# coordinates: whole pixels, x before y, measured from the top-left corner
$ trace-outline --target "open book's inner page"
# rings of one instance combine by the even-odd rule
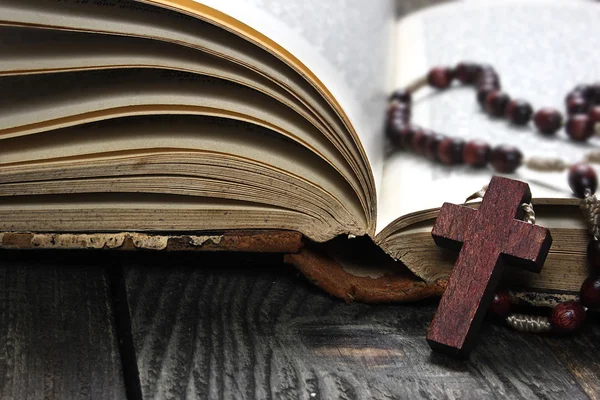
[[[393,77],[392,72],[393,53],[394,5],[393,0],[380,0],[373,2],[358,0],[331,1],[313,0],[280,2],[273,0],[228,1],[202,0],[201,2],[226,13],[273,39],[309,67],[334,95],[352,122],[369,159],[377,188],[379,189],[382,177],[383,157],[383,142],[380,135],[382,124],[381,115]]]
[[[500,74],[502,89],[513,98],[521,98],[530,102],[535,110],[544,107],[554,107],[564,112],[564,97],[577,84],[598,82],[600,69],[600,6],[590,1],[541,1],[459,2],[424,10],[399,21],[397,28],[396,69],[396,87],[403,87],[436,65],[453,66],[462,60],[491,64]],[[559,157],[571,162],[581,161],[586,153],[600,147],[600,138],[592,138],[587,144],[577,144],[569,140],[563,129],[553,138],[547,138],[538,133],[532,123],[525,128],[512,128],[505,119],[492,119],[481,110],[472,87],[454,86],[442,93],[422,88],[413,98],[413,123],[448,136],[465,140],[482,139],[491,145],[508,144],[518,147],[527,159],[532,156]],[[377,228],[379,232],[395,219],[407,214],[440,206],[445,202],[461,203],[490,180],[493,173],[491,169],[475,170],[466,166],[448,167],[404,151],[396,151],[386,157]],[[555,197],[571,197],[565,173],[535,173],[522,166],[512,177],[529,182],[534,198]]]
[[[327,138],[334,143],[360,182],[362,202],[367,214],[369,232],[373,232],[376,190],[382,177],[383,148],[379,127],[382,123],[378,111],[382,109],[392,76],[387,66],[392,59],[393,1],[384,0],[368,5],[358,0],[351,0],[336,4],[316,2],[287,2],[285,7],[274,3],[233,1],[135,0],[111,0],[99,2],[84,2],[77,0],[7,0],[1,3],[0,24],[21,27],[40,27],[135,37],[135,42],[145,39],[164,41],[198,50],[234,64],[236,71],[229,68],[228,75],[218,73],[219,68],[212,69],[204,53],[202,62],[188,58],[189,51],[158,45],[165,52],[162,57],[153,57],[152,53],[135,51],[141,67],[179,68],[193,65],[193,71],[234,80],[276,95],[288,104],[292,94],[301,104],[291,99],[303,116],[309,111],[319,119],[318,125],[326,124],[334,134]],[[60,57],[49,57],[43,51],[42,62],[35,69],[18,67],[25,58],[20,56],[19,60],[0,57],[12,73],[37,72],[50,68],[74,70],[89,66],[98,67],[98,60],[90,53],[85,60],[72,58],[72,50],[65,49]],[[342,124],[348,121],[358,136],[349,137]],[[256,80],[238,69],[245,69],[259,75]],[[111,61],[124,65],[121,59],[113,57]],[[130,37],[125,45],[134,44]],[[281,95],[282,88],[290,93]],[[171,56],[178,57],[176,64]]]

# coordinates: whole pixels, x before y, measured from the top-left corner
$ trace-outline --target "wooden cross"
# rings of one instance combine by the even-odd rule
[[[427,341],[433,350],[465,356],[472,350],[480,324],[490,304],[502,270],[503,262],[516,263],[534,272],[540,272],[552,242],[548,229],[518,220],[525,216],[521,204],[530,202],[531,196],[529,187],[526,183],[501,177],[493,176],[479,209],[475,210],[467,207],[445,203],[441,209],[432,231],[433,238],[437,246],[460,250],[459,255],[448,284],[427,334]]]

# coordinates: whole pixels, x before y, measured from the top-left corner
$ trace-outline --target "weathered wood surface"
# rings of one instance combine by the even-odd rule
[[[54,252],[43,253],[0,251],[0,399],[120,399],[126,397],[120,359],[112,316],[110,291],[106,273],[100,266],[90,265],[91,255],[77,259],[74,255]]]
[[[475,210],[468,207],[445,203],[441,209],[432,231],[432,235],[437,245],[442,247],[461,250],[437,311],[428,331],[427,338],[428,342],[433,349],[456,355],[467,355],[475,345],[480,324],[486,314],[500,278],[504,261],[518,262],[521,266],[534,272],[540,271],[550,249],[552,238],[548,229],[515,219],[523,216],[522,204],[531,202],[531,193],[528,185],[523,182],[497,176],[493,176],[479,209]]]
[[[550,336],[543,338],[546,343],[552,350],[560,361],[564,363],[575,379],[591,399],[597,400],[600,399],[600,314],[596,314],[588,313],[587,322],[581,333],[572,338],[558,338],[554,336]]]
[[[581,399],[600,395],[597,365],[600,346],[596,331],[590,336],[551,338],[522,334],[484,322],[479,345],[468,361],[456,360],[431,352],[425,340],[425,333],[435,310],[435,304],[407,305],[382,305],[348,304],[329,296],[301,278],[298,273],[281,265],[252,265],[248,261],[202,256],[196,257],[130,259],[125,270],[125,282],[132,324],[132,333],[143,398],[288,399],[385,399],[452,398],[471,399],[494,398],[558,398]]]

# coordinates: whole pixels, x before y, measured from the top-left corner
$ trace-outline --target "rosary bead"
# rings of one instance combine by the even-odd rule
[[[474,84],[480,71],[479,65],[469,62],[460,62],[455,68],[455,73],[456,77],[461,83],[466,85],[470,85]]]
[[[590,84],[589,95],[588,100],[590,105],[600,105],[600,82],[597,82],[591,85]]]
[[[491,85],[486,85],[478,87],[477,92],[477,100],[481,107],[485,109],[487,96],[490,92],[498,90],[498,88]]]
[[[464,143],[461,139],[446,138],[439,143],[437,151],[438,152],[437,156],[439,160],[443,163],[447,165],[452,165],[461,164],[463,161],[463,151]]]
[[[401,131],[404,129],[405,125],[402,121],[398,119],[393,118],[387,120],[386,129],[385,131],[387,136],[394,145],[399,148],[403,148],[401,141]]]
[[[591,127],[592,131],[592,134],[594,134],[596,124],[600,124],[600,106],[595,106],[591,107],[588,113],[588,117],[590,120]]]
[[[419,129],[413,125],[408,125],[401,131],[400,136],[400,142],[403,148],[407,149],[411,149],[413,139],[415,134]]]
[[[489,308],[489,312],[490,312],[497,316],[502,318],[506,318],[509,314],[511,309],[511,305],[508,293],[504,291],[497,291],[494,295],[492,302]]]
[[[578,114],[570,117],[567,121],[566,127],[566,131],[570,138],[575,141],[585,141],[589,139],[593,134],[593,128],[589,117],[585,114]]]
[[[389,99],[389,101],[397,100],[398,102],[403,103],[410,103],[411,101],[411,94],[409,91],[402,89],[396,89],[391,95]]]
[[[398,125],[398,127],[392,131],[389,137],[395,147],[402,149],[407,149],[411,148],[412,141],[415,131],[415,127],[411,125]]]
[[[586,313],[585,309],[577,302],[572,301],[559,304],[553,308],[551,318],[551,324],[554,329],[560,332],[572,332],[578,329],[583,323],[585,319]]]
[[[425,155],[428,159],[436,161],[438,160],[437,153],[438,155],[438,150],[439,144],[447,137],[437,133],[433,133],[428,136],[425,146]]]
[[[406,103],[393,102],[388,109],[388,119],[399,119],[406,124],[410,121],[411,114],[411,110],[409,105]]]
[[[587,112],[589,105],[585,98],[581,95],[575,95],[568,98],[567,104],[567,111],[569,115],[573,115],[585,113]]]
[[[589,105],[593,105],[595,101],[597,84],[583,84],[575,87],[570,93],[570,95],[576,95],[583,96]]]
[[[491,115],[495,117],[501,117],[505,115],[506,109],[508,104],[510,100],[509,96],[503,92],[499,91],[492,91],[487,95],[486,100],[486,111]]]
[[[533,109],[529,103],[523,100],[511,100],[506,109],[506,116],[509,120],[511,122],[516,125],[526,125],[530,120],[533,113]]]
[[[589,276],[584,282],[581,287],[580,294],[580,301],[582,305],[591,309],[596,310],[600,309],[600,277],[595,277]]]
[[[445,89],[449,87],[454,77],[454,72],[452,69],[444,67],[435,67],[429,71],[427,78],[429,85],[437,89]]]
[[[597,175],[594,169],[588,165],[583,163],[579,163],[572,166],[569,171],[568,180],[569,185],[575,195],[580,198],[584,198],[586,190],[590,190],[591,194],[594,194],[598,185]]]
[[[592,239],[588,244],[587,251],[587,259],[590,267],[597,272],[600,272],[600,241]]]
[[[534,122],[538,130],[543,134],[548,135],[552,135],[556,133],[561,127],[563,123],[563,119],[562,115],[558,110],[551,108],[542,108],[536,112],[534,118]]]
[[[521,152],[515,147],[507,145],[501,145],[494,148],[491,154],[491,163],[494,168],[497,172],[504,173],[514,173],[521,164],[523,156]]]
[[[481,64],[479,67],[479,73],[478,77],[485,74],[493,74],[497,75],[497,71],[496,70],[492,65],[488,64]]]
[[[476,82],[476,86],[478,87],[489,86],[494,87],[498,91],[501,87],[500,80],[499,76],[495,75],[482,75]]]
[[[483,86],[489,84],[496,87],[496,88],[500,88],[500,78],[496,70],[492,67],[488,65],[480,66],[480,71],[477,76],[476,83],[477,86]]]
[[[419,129],[414,133],[411,144],[412,144],[412,148],[415,153],[420,155],[424,154],[427,141],[429,136],[424,129]]]
[[[489,160],[490,156],[490,147],[487,143],[476,140],[467,142],[464,146],[463,151],[463,159],[465,163],[473,167],[482,167],[486,166]]]

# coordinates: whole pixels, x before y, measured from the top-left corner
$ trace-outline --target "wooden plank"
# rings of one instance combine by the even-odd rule
[[[130,259],[125,270],[126,291],[131,315],[133,340],[144,398],[183,397],[206,397],[218,399],[307,399],[480,398],[588,398],[580,386],[587,378],[577,382],[563,361],[559,360],[540,336],[520,334],[498,325],[483,324],[480,344],[468,361],[451,359],[431,352],[425,340],[425,334],[436,305],[383,305],[347,304],[324,293],[300,277],[297,272],[278,264],[262,265],[243,260],[212,258],[199,253],[194,259],[182,256],[168,260],[169,268],[160,267],[168,261],[159,259]]]
[[[125,397],[120,359],[112,316],[109,286],[104,269],[97,265],[88,265],[91,259],[97,258],[88,252],[86,257],[56,252],[26,252],[0,251],[0,365],[0,398],[7,399],[116,399]]]
[[[571,336],[551,336],[545,337],[545,341],[557,356],[557,358],[563,362],[571,372],[576,381],[580,384],[590,398],[596,400],[600,399],[600,314],[588,312],[588,320],[587,320],[582,332]]]

